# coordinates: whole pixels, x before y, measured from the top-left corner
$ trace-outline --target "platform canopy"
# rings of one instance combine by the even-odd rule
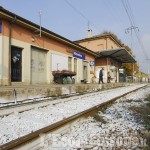
[[[134,57],[124,48],[119,48],[117,49],[103,50],[97,51],[98,55],[99,54],[98,58],[110,58],[115,59],[115,60],[120,62],[123,63],[135,63],[136,62]]]

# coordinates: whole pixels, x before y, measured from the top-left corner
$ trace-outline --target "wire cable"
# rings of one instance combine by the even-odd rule
[[[133,15],[132,10],[130,6],[130,4],[128,0],[122,0],[122,3],[127,14],[131,24],[131,27],[136,27],[136,23]],[[148,58],[148,56],[146,52],[143,44],[140,38],[139,32],[135,29],[137,28],[133,28],[134,31],[139,44],[142,50],[142,51],[144,54],[146,58],[147,60]]]
[[[91,21],[80,11],[69,2],[67,1],[69,0],[64,0],[68,5],[82,17],[87,21],[88,27],[89,27],[90,22],[93,26],[94,27],[100,32],[102,30],[98,29],[100,28],[98,27]]]

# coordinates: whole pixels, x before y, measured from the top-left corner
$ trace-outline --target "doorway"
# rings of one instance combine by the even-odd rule
[[[22,49],[17,47],[11,47],[11,82],[21,82],[22,80]]]
[[[47,79],[46,74],[47,72],[46,67],[47,69],[46,64],[47,60],[46,59],[47,51],[45,51],[45,50],[34,47],[32,47],[31,50],[31,83],[34,84],[42,84],[40,83],[45,84],[47,81]]]
[[[83,62],[83,80],[86,80],[87,82],[88,78],[88,63],[84,61]]]

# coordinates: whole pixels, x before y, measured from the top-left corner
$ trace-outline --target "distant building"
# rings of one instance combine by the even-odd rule
[[[110,72],[111,78],[111,82],[124,82],[126,78],[125,76],[126,74],[124,68],[122,68],[122,63],[131,63],[135,62],[135,60],[133,56],[123,47],[122,46],[123,44],[119,41],[115,35],[107,33],[106,33],[95,36],[91,36],[87,38],[75,41],[77,43],[84,47],[89,49],[97,53],[98,55],[98,56],[95,61],[95,72],[97,77],[98,77],[98,73],[101,68],[103,67],[104,69],[104,82],[107,82],[107,73]]]
[[[148,81],[150,84],[150,74],[148,74]]]
[[[135,74],[135,78],[137,82],[148,82],[150,78],[149,79],[150,76],[149,75],[142,72],[139,72]]]

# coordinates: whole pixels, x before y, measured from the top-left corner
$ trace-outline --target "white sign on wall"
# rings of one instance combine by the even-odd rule
[[[90,66],[95,66],[95,62],[94,61],[90,61]]]
[[[68,70],[68,57],[63,56],[56,54],[51,54],[51,67],[52,71],[56,71],[57,69],[60,70]]]

